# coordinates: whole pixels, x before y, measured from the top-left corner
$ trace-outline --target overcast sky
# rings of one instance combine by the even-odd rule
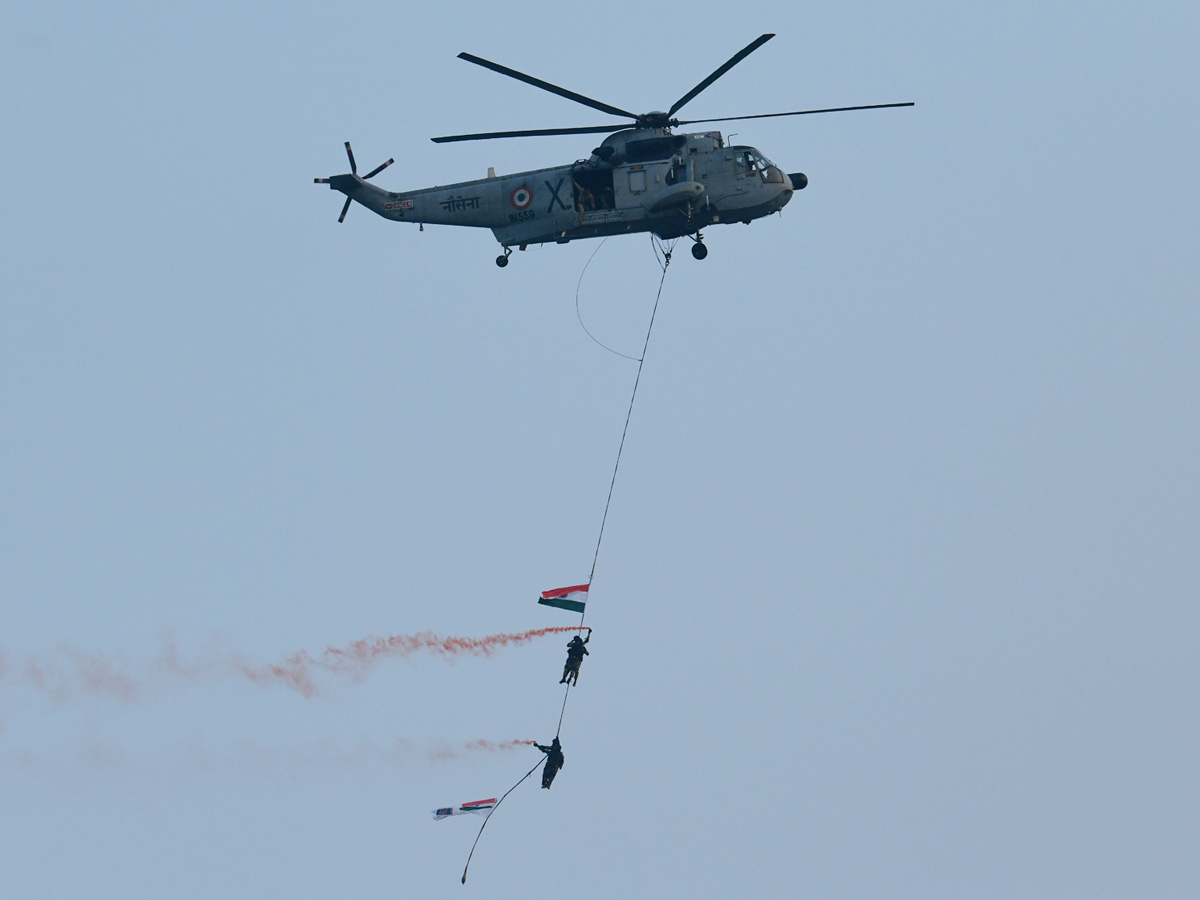
[[[1200,261],[1200,63],[1196,4],[684,3],[223,4],[8,4],[0,14],[0,161],[6,174],[0,255],[0,896],[10,898],[411,897],[623,897],[1192,898],[1200,891],[1200,476]],[[557,726],[566,635],[552,634],[483,657],[412,651],[351,672],[313,670],[306,692],[263,667],[370,637],[435,633],[479,638],[577,621],[534,602],[540,591],[587,580],[637,365],[593,344],[576,319],[576,284],[598,241],[529,248],[500,271],[490,231],[391,224],[356,206],[337,224],[341,198],[311,179],[346,171],[345,139],[363,168],[397,158],[375,183],[396,191],[572,162],[596,145],[589,135],[435,146],[431,135],[606,123],[606,116],[455,59],[466,50],[626,109],[664,109],[737,50],[768,30],[779,34],[686,107],[692,118],[910,100],[915,108],[727,123],[721,129],[811,182],[778,217],[708,229],[703,263],[681,242],[666,279],[587,610],[594,637],[561,726],[566,764],[550,792],[529,778],[489,821],[464,888],[458,880],[480,818],[431,819],[432,808],[499,795],[532,766]],[[605,242],[579,287],[579,314],[600,339],[637,356],[661,274],[645,235]]]

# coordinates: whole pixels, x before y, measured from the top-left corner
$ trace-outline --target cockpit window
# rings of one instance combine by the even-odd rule
[[[752,149],[742,149],[737,152],[736,159],[738,174],[744,177],[756,174],[768,181],[768,171],[775,168],[767,158],[757,151]]]

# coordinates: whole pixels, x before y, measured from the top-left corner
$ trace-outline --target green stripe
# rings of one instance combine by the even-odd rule
[[[585,606],[584,602],[555,598],[549,599],[538,599],[539,604],[563,609],[582,614]]]

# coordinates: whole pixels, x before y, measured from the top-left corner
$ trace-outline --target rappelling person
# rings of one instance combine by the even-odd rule
[[[590,654],[585,645],[590,641],[591,628],[586,639],[581,639],[579,635],[574,636],[567,646],[568,654],[563,673],[560,683],[576,684],[581,663],[584,656]]]
[[[542,789],[549,789],[558,771],[564,765],[564,757],[558,736],[553,739],[551,746],[545,746],[535,743],[535,747],[547,755],[546,763],[542,775]]]

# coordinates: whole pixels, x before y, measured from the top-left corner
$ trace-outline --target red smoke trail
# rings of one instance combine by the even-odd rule
[[[117,670],[103,657],[87,654],[70,647],[59,647],[59,655],[68,658],[70,665],[65,665],[59,660],[47,661],[30,660],[20,673],[24,682],[60,701],[68,697],[80,688],[95,693],[107,693],[126,701],[132,701],[138,696],[139,686],[136,679]]]
[[[440,744],[430,750],[428,756],[431,761],[438,762],[457,759],[465,755],[476,752],[484,751],[492,753],[515,750],[528,745],[532,745],[536,742],[529,740],[514,740],[503,742],[497,742],[481,739],[463,744],[460,748],[453,748],[446,744]]]
[[[468,750],[486,750],[492,752],[503,750],[515,749],[520,746],[526,746],[535,744],[536,742],[532,740],[524,740],[516,739],[509,741],[499,743],[483,739],[470,742],[464,745]]]
[[[126,771],[140,775],[210,774],[230,770],[262,775],[309,770],[356,770],[376,767],[403,768],[427,763],[438,764],[456,761],[480,752],[492,753],[513,751],[535,743],[527,740],[495,741],[481,740],[452,744],[446,742],[418,744],[399,738],[389,743],[361,742],[342,746],[326,743],[273,746],[244,742],[217,748],[202,740],[189,740],[156,749],[131,749],[115,743],[84,741],[47,750],[0,748],[0,771],[11,769],[31,775],[46,775],[84,771]]]
[[[481,638],[443,637],[431,632],[357,640],[342,647],[328,646],[318,658],[302,650],[278,664],[255,668],[243,665],[238,668],[242,674],[259,683],[279,681],[307,697],[314,697],[318,692],[311,675],[315,669],[341,674],[349,673],[357,680],[364,676],[368,668],[381,659],[408,655],[423,650],[445,655],[469,654],[479,656],[490,656],[499,649],[513,645],[521,645],[550,634],[573,632],[578,628],[561,626],[528,630],[524,632],[495,634]]]
[[[108,695],[127,702],[135,701],[148,689],[164,681],[163,674],[176,681],[193,681],[215,668],[215,663],[209,662],[186,668],[179,662],[178,653],[171,641],[165,640],[158,656],[149,663],[138,666],[120,665],[111,661],[104,654],[88,653],[70,645],[62,644],[45,657],[28,659],[21,667],[7,668],[0,657],[0,682],[26,685],[60,702],[80,693]]]
[[[138,686],[135,680],[129,676],[116,670],[108,661],[68,648],[67,653],[72,657],[79,673],[88,689],[96,692],[111,693],[127,701],[137,699]]]
[[[524,645],[541,636],[578,631],[574,627],[558,626],[484,636],[480,638],[444,636],[431,632],[365,638],[340,646],[329,646],[316,657],[301,649],[277,664],[254,665],[236,653],[226,662],[217,661],[225,654],[208,651],[198,661],[185,663],[174,642],[164,640],[158,656],[148,663],[134,668],[114,664],[101,654],[91,654],[66,645],[58,647],[55,654],[43,659],[31,659],[20,668],[10,667],[8,658],[0,651],[0,684],[23,684],[61,701],[79,693],[109,695],[131,703],[147,689],[161,686],[164,682],[193,683],[231,670],[260,684],[282,683],[310,699],[319,693],[312,675],[320,671],[362,679],[373,664],[385,659],[426,651],[445,656],[461,655],[490,656],[502,648]]]

